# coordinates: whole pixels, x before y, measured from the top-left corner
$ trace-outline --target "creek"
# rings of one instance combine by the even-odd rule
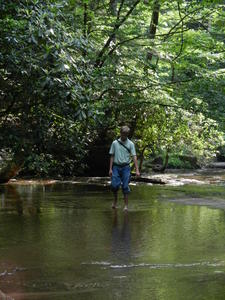
[[[111,210],[112,196],[107,185],[78,183],[74,182],[15,182],[0,186],[0,299],[1,291],[11,299],[40,299],[44,300],[81,299],[127,299],[132,300],[155,299],[159,300],[224,299],[225,291],[225,197],[224,171],[220,171],[219,175],[215,173],[185,175],[194,180],[187,183],[184,179],[183,184],[152,185],[140,184],[131,186],[132,190],[129,200],[129,211],[124,213],[121,193],[118,210]],[[208,178],[217,178],[212,183]]]

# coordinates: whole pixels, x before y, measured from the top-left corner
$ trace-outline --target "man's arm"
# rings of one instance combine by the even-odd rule
[[[136,171],[136,176],[140,176],[139,168],[138,167],[137,156],[135,155],[134,154],[133,159]]]
[[[114,158],[114,156],[112,155],[110,156],[110,160],[109,173],[110,178],[112,175],[112,169]]]

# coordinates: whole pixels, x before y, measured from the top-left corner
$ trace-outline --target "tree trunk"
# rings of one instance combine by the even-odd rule
[[[169,157],[169,153],[167,150],[165,160],[162,166],[153,167],[153,171],[160,172],[164,172],[166,169],[168,165]]]
[[[12,160],[7,163],[7,165],[0,170],[0,183],[6,183],[12,178],[18,174],[18,173],[21,169],[24,163],[24,153],[22,152],[15,154]]]
[[[169,154],[167,150],[166,155],[166,157],[164,162],[164,166],[163,164],[161,171],[164,172],[166,169],[168,165],[169,158]]]
[[[156,32],[158,24],[159,18],[159,13],[160,7],[159,0],[155,0],[153,10],[150,24],[149,33],[149,37],[150,39],[154,39],[155,37]]]
[[[159,0],[155,0],[153,7],[152,17],[151,18],[149,30],[149,38],[153,40],[155,39],[156,32],[158,24],[159,18],[159,13],[160,7]],[[147,59],[151,62],[153,54],[153,53],[149,51],[147,54]]]
[[[141,174],[144,159],[144,152],[147,147],[146,145],[142,150],[140,156],[139,170]]]
[[[110,0],[109,4],[110,8],[110,13],[111,11],[112,15],[116,16],[117,14],[117,0]]]

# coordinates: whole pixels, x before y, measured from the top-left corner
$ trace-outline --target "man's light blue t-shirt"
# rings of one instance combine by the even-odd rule
[[[136,153],[134,143],[127,138],[125,142],[124,142],[120,139],[118,140],[122,143],[130,150],[130,154],[128,151],[125,147],[120,144],[117,140],[113,141],[113,142],[110,149],[109,154],[114,156],[114,161],[112,161],[116,164],[122,165],[125,164],[129,164],[131,161],[131,156],[136,156]]]

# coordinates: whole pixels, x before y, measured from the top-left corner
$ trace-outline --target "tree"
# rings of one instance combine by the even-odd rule
[[[1,54],[2,58],[0,78],[1,94],[1,143],[3,147],[12,148],[17,155],[22,149],[29,156],[30,151],[32,157],[43,153],[47,160],[61,160],[61,164],[69,174],[85,154],[85,140],[82,133],[85,128],[83,122],[88,111],[87,93],[84,87],[83,78],[90,76],[87,64],[83,56],[83,52],[86,47],[86,42],[79,31],[74,32],[64,20],[64,16],[60,9],[65,3],[60,1],[54,3],[38,1],[21,1],[19,5],[12,1],[2,4],[2,15],[1,26],[2,30],[1,41]],[[40,173],[44,170],[40,165]],[[49,172],[47,167],[45,173]]]
[[[204,121],[201,125],[214,123],[218,133],[224,130],[224,33],[224,5],[222,1],[212,1],[120,0],[112,1],[99,0],[39,1],[18,1],[1,1],[0,72],[0,127],[2,148],[11,148],[16,154],[21,148],[27,153],[25,165],[40,173],[58,172],[59,167],[63,174],[72,174],[83,171],[87,162],[95,169],[92,156],[98,154],[99,148],[103,147],[102,153],[96,161],[103,172],[107,173],[107,148],[112,138],[116,136],[118,126],[127,123],[131,126],[133,138],[139,138],[142,152],[150,136],[154,140],[150,143],[155,145],[154,134],[163,136],[162,141],[156,148],[169,149],[182,132],[189,133],[186,117],[194,124],[201,115]],[[215,137],[199,136],[199,128],[194,126],[196,138],[192,147],[197,149],[199,140],[209,146],[215,144]],[[150,133],[153,128],[157,128],[156,133]],[[151,121],[152,110],[155,116]]]

